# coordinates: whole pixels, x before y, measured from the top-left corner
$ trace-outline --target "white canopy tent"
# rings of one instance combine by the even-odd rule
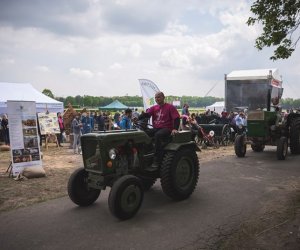
[[[221,113],[224,109],[225,108],[225,104],[224,101],[219,101],[221,102],[216,102],[213,104],[209,106],[206,106],[206,112],[209,108],[210,111],[218,112],[217,113],[221,114]]]
[[[53,99],[45,95],[34,88],[31,84],[27,83],[14,83],[0,82],[0,114],[6,113],[7,105],[7,101],[36,101],[36,112],[47,112],[45,111],[54,112],[63,112],[64,108],[63,103]]]

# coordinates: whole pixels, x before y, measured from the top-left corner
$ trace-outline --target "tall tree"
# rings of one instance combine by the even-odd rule
[[[261,50],[265,47],[269,47],[274,46],[274,54],[269,58],[273,60],[284,59],[289,58],[293,53],[300,38],[299,31],[297,34],[296,30],[299,28],[300,22],[300,0],[255,0],[251,7],[251,11],[256,17],[249,17],[247,21],[248,26],[256,24],[254,23],[261,23],[263,27],[263,31],[261,35],[256,38],[255,47]]]
[[[54,96],[51,90],[49,89],[45,89],[41,92],[44,94],[48,96],[49,97],[54,98]]]

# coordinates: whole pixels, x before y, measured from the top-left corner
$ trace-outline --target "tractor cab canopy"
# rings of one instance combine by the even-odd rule
[[[248,111],[260,109],[265,109],[270,110],[271,105],[278,105],[282,95],[283,91],[281,77],[280,77],[278,69],[260,69],[256,70],[245,70],[233,71],[229,74],[225,76],[225,106],[228,111],[233,111],[237,107],[248,107]]]

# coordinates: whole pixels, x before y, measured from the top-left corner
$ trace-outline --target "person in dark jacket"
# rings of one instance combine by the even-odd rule
[[[105,131],[105,117],[104,117],[102,112],[100,111],[98,116],[97,117],[98,130],[101,131]]]
[[[57,113],[59,126],[60,130],[60,134],[58,136],[58,143],[61,148],[62,146],[62,144],[61,144],[63,141],[63,133],[65,130],[63,119],[62,114],[59,112]]]
[[[6,114],[4,114],[1,121],[1,125],[3,132],[4,141],[6,145],[9,145],[10,143],[9,134],[9,130],[8,119]]]

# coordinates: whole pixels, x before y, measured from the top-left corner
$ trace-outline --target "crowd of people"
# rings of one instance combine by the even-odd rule
[[[104,131],[124,129],[132,129],[134,120],[152,117],[153,126],[158,138],[166,136],[179,130],[191,130],[195,129],[195,125],[203,124],[207,124],[211,122],[218,124],[230,124],[233,129],[247,126],[247,113],[243,111],[239,112],[228,112],[224,109],[220,114],[208,109],[203,113],[190,113],[188,103],[184,104],[181,111],[181,116],[173,105],[164,102],[164,95],[161,91],[154,96],[157,104],[144,112],[139,113],[137,108],[114,112],[113,116],[110,112],[104,112],[100,111],[95,113],[91,112],[77,113],[71,123],[71,132],[73,135],[73,147],[74,153],[80,153],[80,139],[81,135],[96,131]],[[7,115],[3,115],[0,119],[1,125],[0,136],[6,145],[10,145],[9,138],[9,128]],[[65,127],[63,119],[63,115],[59,112],[57,113],[60,132],[57,136],[58,143],[61,147],[65,137]],[[156,139],[159,149],[159,143],[160,139]],[[171,118],[166,120],[166,117],[170,117]]]
[[[89,133],[95,131],[105,131],[121,129],[132,129],[132,118],[140,116],[137,107],[133,110],[129,108],[121,112],[117,111],[112,116],[110,112],[103,112],[101,111],[93,113],[91,112],[77,113],[71,124],[71,132],[73,135],[73,148],[75,154],[81,153],[80,144],[80,139],[81,135]]]

